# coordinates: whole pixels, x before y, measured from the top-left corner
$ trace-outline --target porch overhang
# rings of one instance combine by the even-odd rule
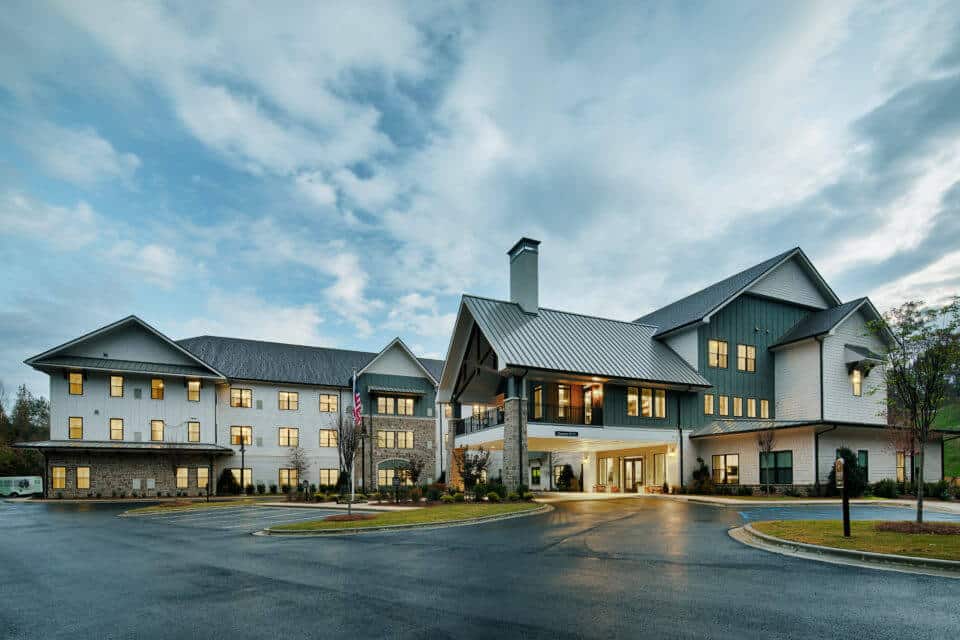
[[[211,443],[142,442],[113,442],[105,441],[49,440],[47,441],[17,442],[11,445],[16,448],[55,452],[144,453],[177,454],[191,453],[217,455],[233,455],[234,449]]]
[[[527,451],[582,452],[591,452],[637,448],[661,445],[677,444],[678,439],[676,430],[660,428],[604,427],[563,424],[540,423],[527,423]],[[504,426],[498,426],[471,433],[457,436],[455,440],[455,447],[475,447],[482,446],[486,449],[496,451],[503,450]]]

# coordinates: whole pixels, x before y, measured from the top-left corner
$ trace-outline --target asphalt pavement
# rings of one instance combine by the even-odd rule
[[[259,515],[235,529],[224,513],[204,519],[116,518],[122,507],[114,505],[0,503],[0,638],[304,638],[308,637],[391,638],[591,637],[608,638],[955,638],[960,627],[960,601],[955,580],[832,565],[767,553],[735,542],[725,531],[742,523],[741,509],[652,498],[561,503],[549,514],[466,527],[304,539],[253,537],[247,530]]]

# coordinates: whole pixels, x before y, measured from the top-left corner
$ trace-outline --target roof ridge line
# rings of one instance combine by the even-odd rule
[[[561,314],[570,315],[598,320],[656,329],[655,325],[633,321],[605,317],[547,307],[538,307],[538,310],[548,311]],[[519,304],[514,302],[470,294],[465,293],[462,297],[466,297],[511,305],[519,307]],[[528,315],[535,315],[524,311],[522,312]]]
[[[194,336],[177,340],[176,342],[204,339],[209,338],[249,342],[255,342],[263,344],[267,344],[287,346],[312,349],[321,349],[331,351],[338,351],[348,353],[353,353],[367,355],[378,355],[379,352],[372,352],[336,347],[330,347],[310,345],[287,342],[283,342],[259,339],[243,338],[205,334],[200,336]]]

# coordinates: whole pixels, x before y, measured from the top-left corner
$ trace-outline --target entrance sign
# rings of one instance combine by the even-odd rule
[[[555,431],[555,437],[578,437],[579,433],[576,431]]]
[[[836,482],[836,486],[839,490],[844,488],[844,462],[843,458],[837,458],[835,461],[834,467]]]
[[[850,524],[849,497],[845,487],[845,481],[846,477],[845,466],[843,458],[837,457],[834,467],[836,487],[841,490],[842,504],[843,532],[843,536],[849,538],[850,536]]]

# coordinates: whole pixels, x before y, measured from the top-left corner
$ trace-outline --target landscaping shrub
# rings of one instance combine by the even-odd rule
[[[666,482],[664,482],[661,489],[663,494],[669,494],[670,492],[669,484]]]
[[[309,490],[312,494],[317,492],[318,488],[316,484],[312,483],[309,486]]]
[[[896,482],[892,479],[886,478],[875,483],[872,488],[872,491],[875,496],[885,498],[896,498],[898,494],[898,487]]]
[[[241,491],[238,483],[229,469],[223,469],[223,470],[217,482],[217,493],[221,495],[237,495]]]
[[[702,457],[697,457],[697,468],[692,472],[693,481],[691,488],[691,492],[695,494],[708,494],[714,492],[714,485],[710,469],[706,465]]]
[[[487,485],[487,492],[493,491],[497,493],[502,500],[507,498],[508,491],[505,485],[499,480],[495,480]]]
[[[510,492],[507,497],[507,499],[511,502],[515,502],[520,500],[520,494],[516,492]]]
[[[63,492],[59,491],[56,494],[56,499],[63,499]]]
[[[453,496],[454,501],[458,503],[462,503],[465,501],[465,497],[463,493],[461,492],[456,492]]]
[[[417,504],[423,496],[422,490],[418,487],[413,487],[415,488],[410,489],[408,495],[411,501]]]
[[[248,484],[245,489],[245,493],[249,496],[254,494],[255,490],[254,485],[252,484]]]
[[[427,487],[426,492],[426,496],[428,500],[434,502],[440,499],[440,497],[443,492],[436,484],[432,484]]]
[[[789,497],[800,497],[801,495],[800,491],[795,487],[791,485],[785,488],[782,495]]]
[[[947,499],[950,497],[949,492],[949,484],[945,481],[942,480],[934,483],[924,483],[924,495],[930,497],[940,499]]]
[[[859,497],[863,495],[867,483],[864,470],[858,466],[856,454],[847,448],[840,448],[839,453],[844,460],[844,464],[847,479],[845,488],[846,492],[849,497]],[[832,464],[828,479],[828,489],[829,495],[836,496],[840,495],[840,491],[836,487],[836,474]]]
[[[444,494],[440,496],[441,503],[442,502],[446,504],[450,504],[454,502],[455,501],[455,497],[451,495],[447,494]],[[457,494],[461,496],[463,495],[461,494]]]
[[[502,500],[500,494],[495,491],[491,491],[486,494],[487,502],[494,503],[498,503]]]
[[[740,486],[737,490],[737,496],[753,496],[753,488],[746,486]]]
[[[574,472],[572,466],[569,464],[565,464],[562,468],[556,483],[558,491],[571,491],[575,478]]]
[[[529,487],[525,484],[519,484],[517,489],[516,492],[520,495],[522,495],[530,491]]]
[[[482,500],[483,496],[487,494],[489,490],[487,485],[482,483],[478,483],[473,486],[472,490],[474,501],[478,502]]]
[[[531,492],[527,491],[522,494],[522,496],[523,500],[528,501],[532,501],[534,498],[534,494]]]
[[[263,482],[259,482],[256,486],[257,493],[261,495],[265,494],[266,488],[265,484]]]

